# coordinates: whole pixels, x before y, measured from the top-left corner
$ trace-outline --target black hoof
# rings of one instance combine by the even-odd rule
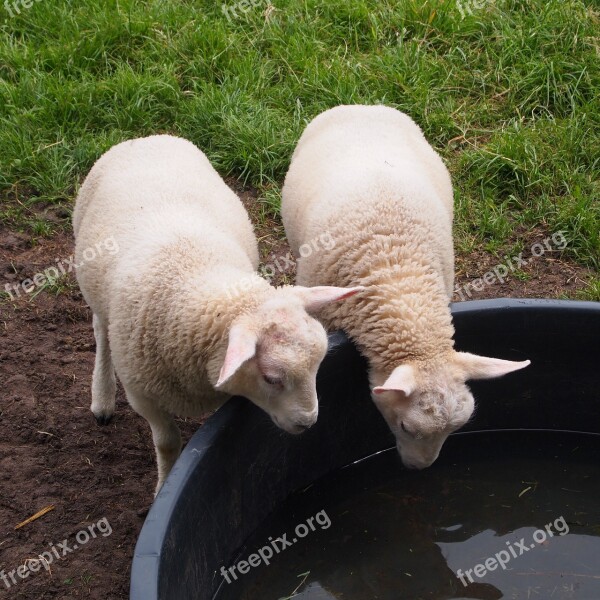
[[[105,426],[109,424],[112,421],[113,415],[106,416],[104,415],[96,416],[95,414],[95,417],[97,424],[101,426]]]

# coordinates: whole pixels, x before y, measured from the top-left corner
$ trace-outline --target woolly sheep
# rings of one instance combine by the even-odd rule
[[[393,432],[405,466],[422,469],[434,463],[447,436],[468,422],[474,408],[474,399],[464,381],[495,377],[526,367],[530,361],[512,362],[455,351],[449,302],[453,289],[453,243],[452,239],[453,195],[449,173],[416,124],[407,115],[385,106],[338,106],[317,116],[306,128],[294,152],[282,193],[282,213],[285,229],[294,253],[299,256],[296,279],[302,285],[366,286],[366,290],[344,304],[324,308],[320,314],[326,326],[345,330],[368,360],[373,399]],[[302,244],[325,230],[336,243],[331,251],[302,255]]]
[[[193,416],[217,409],[230,395],[244,395],[267,412],[278,426],[291,433],[299,433],[315,423],[318,410],[315,383],[317,369],[327,349],[326,333],[321,324],[307,314],[329,302],[349,296],[357,290],[331,288],[273,287],[255,273],[258,263],[258,248],[249,218],[238,197],[224,183],[203,153],[187,140],[163,135],[125,141],[112,148],[97,161],[81,187],[74,212],[77,278],[86,301],[92,309],[96,349],[91,408],[100,425],[108,423],[115,409],[115,371],[122,383],[131,406],[149,422],[158,460],[158,491],[180,452],[181,437],[172,415]],[[91,261],[89,249],[102,250],[108,238],[117,252],[98,252]]]

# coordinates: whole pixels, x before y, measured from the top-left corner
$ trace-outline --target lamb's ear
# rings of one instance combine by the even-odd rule
[[[416,390],[416,385],[415,369],[410,365],[402,365],[394,369],[394,370],[383,385],[373,388],[373,393],[377,395],[381,394],[387,391],[396,391],[401,393],[407,397]]]
[[[229,333],[228,346],[224,362],[220,372],[219,379],[216,386],[218,388],[231,378],[244,363],[255,355],[256,351],[257,339],[256,335],[245,326],[241,324],[237,324],[232,326]]]
[[[346,288],[327,286],[303,287],[297,285],[294,289],[294,293],[298,295],[302,301],[307,312],[312,312],[317,311],[324,306],[332,302],[348,298],[365,289],[362,285],[350,288]]]
[[[457,352],[455,356],[456,363],[463,371],[465,380],[472,379],[488,379],[498,377],[526,367],[532,362],[530,360],[520,361],[511,361],[481,356],[463,352]]]

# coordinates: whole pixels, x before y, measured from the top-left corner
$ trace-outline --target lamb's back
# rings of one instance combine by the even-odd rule
[[[363,248],[368,255],[386,256],[388,245],[394,248],[394,259],[390,253],[390,261],[410,261],[411,257],[420,256],[423,261],[429,260],[443,271],[446,287],[450,291],[453,279],[453,249],[451,233],[453,196],[449,174],[441,159],[426,141],[419,127],[406,115],[392,108],[381,106],[341,106],[321,114],[308,125],[296,148],[283,190],[282,213],[284,223],[293,251],[298,255],[300,245],[325,233],[331,236],[337,247],[331,252],[314,252],[298,261],[298,283],[313,282],[318,276],[320,284],[344,285],[339,274],[340,261]]]
[[[114,285],[147,268],[165,248],[185,246],[190,249],[185,262],[192,267],[205,265],[212,268],[219,262],[251,271],[258,263],[257,243],[248,216],[239,199],[225,184],[203,153],[188,141],[171,136],[161,135],[127,141],[112,148],[97,161],[81,187],[74,214],[74,228],[76,236],[76,262],[79,266],[78,277],[84,296],[94,311],[107,312],[107,295],[113,292]],[[103,251],[107,240],[111,240],[111,247],[118,247],[118,252]],[[94,260],[86,260],[84,252],[92,253],[91,249],[96,249]]]
[[[411,205],[422,213],[429,211],[433,220],[439,218],[451,223],[453,210],[453,195],[449,174],[441,159],[426,141],[420,129],[407,115],[386,106],[340,106],[322,113],[307,126],[294,153],[283,191],[282,215],[293,251],[297,253],[304,240],[312,238],[324,222],[336,219],[356,210],[359,204],[374,201],[389,196],[390,202],[404,202],[409,210]]]

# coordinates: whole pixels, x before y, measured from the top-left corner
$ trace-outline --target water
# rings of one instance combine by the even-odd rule
[[[223,583],[218,600],[277,600],[293,596],[295,600],[430,600],[463,599],[600,600],[600,435],[547,432],[490,432],[453,435],[446,444],[439,459],[431,468],[415,473],[402,468],[394,448],[347,467],[290,497],[254,534],[233,564],[259,550],[284,533],[296,543],[270,558],[270,565],[254,566],[230,584]],[[300,527],[298,537],[294,528],[318,514],[311,527]],[[470,573],[473,582],[463,573],[481,563],[481,568]],[[546,524],[552,528],[553,536],[548,535]],[[459,568],[467,586],[457,575]]]

